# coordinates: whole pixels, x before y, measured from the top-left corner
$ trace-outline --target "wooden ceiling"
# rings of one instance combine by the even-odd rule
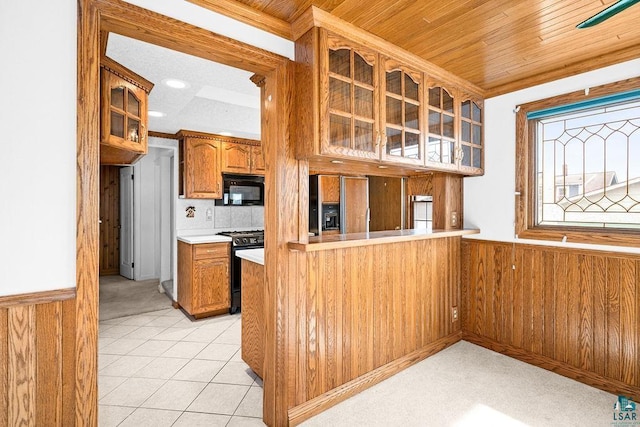
[[[486,96],[493,96],[624,61],[640,57],[640,3],[594,27],[580,30],[574,27],[578,24],[616,1],[613,0],[344,0],[188,0],[192,2],[287,38],[292,39],[290,24],[311,5],[315,6],[411,52],[484,89]]]

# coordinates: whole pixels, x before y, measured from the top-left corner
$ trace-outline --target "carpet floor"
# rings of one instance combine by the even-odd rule
[[[154,279],[142,281],[136,281],[130,280],[118,275],[112,276],[101,276],[99,283],[99,317],[100,321],[170,308],[172,301],[168,296],[158,291],[158,287],[159,283],[158,279]]]

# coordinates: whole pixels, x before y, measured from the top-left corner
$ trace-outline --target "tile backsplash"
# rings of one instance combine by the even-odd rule
[[[201,233],[245,229],[264,228],[264,206],[215,206],[215,200],[185,199],[178,199],[176,205],[176,228],[179,235],[181,231],[187,231],[191,234],[195,232]],[[186,211],[188,207],[195,207],[194,216],[188,219]],[[210,209],[212,214],[211,220],[207,220],[207,210]]]

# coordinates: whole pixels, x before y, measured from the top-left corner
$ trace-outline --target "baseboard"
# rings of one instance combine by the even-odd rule
[[[452,345],[461,340],[461,332],[457,332],[446,337],[440,339],[422,348],[382,366],[359,377],[310,400],[288,410],[289,425],[294,426],[327,409],[390,377],[416,363]]]
[[[611,379],[592,372],[581,369],[560,361],[519,348],[513,346],[500,343],[491,339],[468,332],[462,332],[462,339],[469,342],[530,364],[553,372],[571,379],[617,395],[623,395],[631,398],[635,401],[640,401],[640,387],[635,387],[617,380]]]

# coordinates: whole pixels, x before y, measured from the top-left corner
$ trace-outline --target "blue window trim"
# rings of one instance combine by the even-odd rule
[[[630,101],[636,99],[640,100],[640,88],[628,91],[573,103],[530,112],[527,113],[527,120],[536,119],[540,119],[561,114],[569,113],[590,108],[595,108],[621,102]]]

